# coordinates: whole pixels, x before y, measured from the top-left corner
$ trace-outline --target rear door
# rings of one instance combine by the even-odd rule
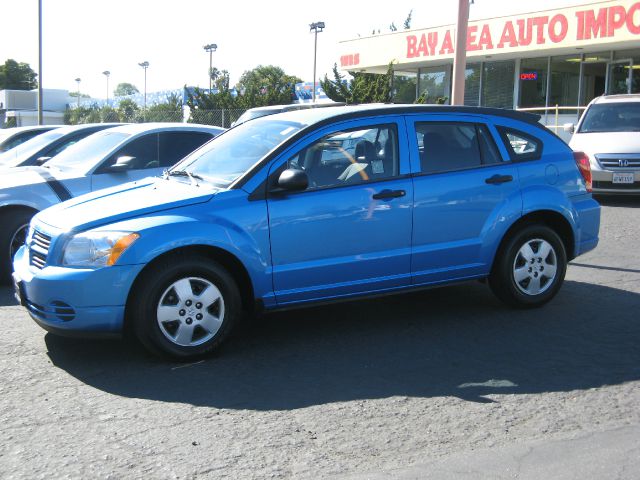
[[[415,200],[413,219],[412,283],[417,285],[484,275],[489,271],[495,248],[504,230],[502,223],[513,221],[513,216],[518,216],[522,209],[517,167],[508,160],[504,146],[497,141],[499,137],[493,125],[474,117],[450,116],[414,117],[408,126],[414,169]]]

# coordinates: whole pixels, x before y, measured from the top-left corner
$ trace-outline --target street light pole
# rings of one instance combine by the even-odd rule
[[[314,55],[313,78],[313,97],[312,97],[314,104],[316,100],[316,74],[317,40],[317,33],[322,32],[325,27],[325,22],[315,22],[310,25],[310,32],[314,31],[315,36],[314,41]]]
[[[142,67],[144,70],[144,103],[145,117],[146,115],[146,107],[147,87],[147,68],[149,67],[149,63],[148,61],[144,61],[137,64]]]
[[[39,31],[38,36],[39,36],[38,43],[39,41],[38,48],[38,125],[43,125],[43,100],[42,77],[42,0],[38,0],[38,27]]]
[[[110,71],[106,70],[102,72],[105,76],[106,78],[106,101],[107,107],[109,104],[109,81]]]
[[[79,77],[74,80],[77,82],[77,106],[79,109],[80,105],[80,87],[81,77],[80,79]]]
[[[216,51],[217,49],[217,44],[208,44],[203,47],[205,51],[209,53],[210,60],[209,65],[209,70],[208,74],[209,80],[209,92],[211,95],[212,87],[212,53]]]

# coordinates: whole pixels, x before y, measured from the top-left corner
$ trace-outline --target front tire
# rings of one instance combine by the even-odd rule
[[[231,331],[241,315],[242,309],[239,290],[232,276],[221,266],[207,257],[192,255],[174,255],[163,260],[147,269],[136,282],[129,304],[129,311],[136,336],[146,348],[158,355],[171,357],[182,360],[189,360],[209,354],[218,348]]]
[[[556,295],[562,284],[566,273],[567,261],[566,249],[561,239],[555,231],[545,225],[530,225],[515,233],[498,252],[489,280],[490,287],[495,295],[504,302],[516,308],[533,308],[541,306],[549,301]]]
[[[18,249],[23,245],[25,241],[29,223],[35,212],[25,209],[17,209],[0,213],[0,225],[2,225],[2,229],[0,229],[0,284],[11,284],[11,275],[13,271],[13,258]]]

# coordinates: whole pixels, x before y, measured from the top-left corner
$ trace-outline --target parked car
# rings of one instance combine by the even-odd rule
[[[109,123],[103,124],[92,124],[60,127],[49,131],[29,140],[18,146],[0,155],[0,168],[41,165],[70,146],[76,143],[90,135],[99,131],[114,127],[121,124]]]
[[[577,126],[569,144],[573,149],[585,152],[589,159],[593,177],[593,192],[600,194],[640,194],[640,93],[630,95],[614,95],[597,97],[588,105]],[[574,126],[569,123],[565,129],[572,131]]]
[[[328,103],[300,103],[280,105],[275,105],[256,107],[246,110],[232,125],[232,127],[254,119],[273,114],[305,109],[338,106],[344,105],[343,103],[333,102]]]
[[[0,130],[0,153],[5,152],[41,134],[59,127],[55,125],[48,125],[46,126],[28,126],[8,128]]]
[[[487,278],[493,292],[508,304],[522,308],[538,307],[552,299],[562,285],[568,261],[594,248],[598,242],[600,207],[591,195],[589,164],[537,121],[538,116],[498,109],[443,106],[396,105],[311,109],[267,116],[237,126],[185,158],[160,178],[124,185],[73,199],[39,213],[31,222],[26,244],[16,253],[14,280],[18,297],[36,322],[49,331],[61,334],[117,335],[130,328],[150,350],[185,360],[216,350],[244,312],[275,309]],[[366,132],[353,151],[322,163],[324,151],[349,133]],[[370,138],[386,138],[379,149]],[[515,149],[513,145],[525,142],[528,147]]]
[[[24,167],[5,170],[0,177],[0,222],[3,226],[0,236],[0,279],[10,283],[11,257],[24,242],[29,221],[35,213],[55,204],[92,191],[160,174],[188,154],[222,132],[222,128],[189,124],[135,124],[119,126],[98,132],[70,147],[40,167]]]

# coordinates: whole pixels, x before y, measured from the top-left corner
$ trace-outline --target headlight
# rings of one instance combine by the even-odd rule
[[[101,267],[114,265],[123,252],[139,238],[139,234],[128,232],[98,231],[88,231],[74,236],[69,240],[64,249],[63,256],[63,265],[67,266],[90,267]]]

